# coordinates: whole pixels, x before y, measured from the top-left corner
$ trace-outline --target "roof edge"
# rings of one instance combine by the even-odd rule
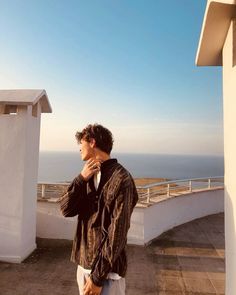
[[[11,89],[7,90],[0,90],[0,104],[15,105],[24,105],[24,106],[37,104],[39,102],[41,106],[41,113],[52,113],[52,108],[49,101],[46,91],[47,90],[41,89]]]
[[[49,101],[46,91],[46,90],[43,89],[41,93],[36,97],[33,103],[33,105],[37,103],[41,100],[40,105],[41,103],[41,112],[44,113],[52,113],[52,108]]]
[[[201,66],[222,66],[222,51],[227,34],[232,18],[236,17],[236,0],[208,0],[208,2],[205,11],[201,32],[198,47],[195,61],[196,65]]]

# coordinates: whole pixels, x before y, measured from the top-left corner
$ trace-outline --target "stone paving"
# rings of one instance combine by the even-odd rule
[[[224,214],[220,213],[201,218],[174,228],[163,234],[156,239],[149,245],[144,247],[140,246],[128,246],[128,268],[126,284],[127,284],[126,295],[139,295],[143,294],[148,295],[223,295],[225,287],[225,264],[224,225]],[[71,241],[59,240],[37,239],[38,248],[21,264],[0,263],[0,295],[78,295],[78,290],[75,278],[76,266],[69,261],[71,246]]]
[[[195,220],[177,227],[161,235],[147,247],[143,248],[137,247],[129,247],[129,271],[127,275],[127,294],[172,295],[197,295],[224,294],[225,274],[225,261],[224,257],[225,253],[224,224],[224,214],[220,213]]]

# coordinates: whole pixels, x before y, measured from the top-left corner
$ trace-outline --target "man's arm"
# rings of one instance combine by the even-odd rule
[[[120,190],[116,198],[114,207],[113,212],[109,213],[112,215],[111,219],[111,223],[106,234],[106,239],[103,245],[101,250],[98,254],[97,259],[95,259],[96,263],[93,265],[90,277],[93,283],[98,286],[102,286],[104,279],[106,279],[108,274],[112,269],[114,263],[124,249],[126,244],[127,238],[127,233],[130,226],[130,220],[133,209],[138,199],[138,195],[136,190],[135,185],[131,178]]]
[[[100,170],[100,166],[101,164],[99,160],[93,159],[89,159],[85,164],[81,172],[72,182],[68,188],[67,192],[59,199],[62,214],[66,217],[72,217],[77,215],[81,212],[82,212],[86,203],[86,184],[89,179],[97,172]]]
[[[86,192],[86,182],[83,178],[81,174],[75,178],[69,186],[66,193],[62,196],[60,197],[59,201],[61,209],[61,211],[64,217],[72,217],[77,215],[81,212],[85,198]]]

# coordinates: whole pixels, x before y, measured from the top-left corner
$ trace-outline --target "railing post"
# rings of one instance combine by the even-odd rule
[[[150,188],[148,188],[147,191],[147,203],[150,203]]]
[[[192,192],[192,181],[190,179],[189,184],[189,192]]]
[[[168,182],[167,187],[167,195],[169,198],[170,194],[170,184]]]
[[[211,179],[208,179],[208,189],[212,188],[211,187]]]
[[[45,184],[41,184],[42,188],[41,197],[44,198],[45,196]]]

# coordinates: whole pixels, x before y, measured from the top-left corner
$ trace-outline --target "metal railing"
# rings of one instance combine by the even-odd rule
[[[194,192],[215,189],[224,189],[224,176],[217,176],[215,177],[199,178],[183,179],[177,180],[179,179],[169,181],[161,182],[154,183],[143,186],[136,186],[139,193],[139,201],[146,203],[156,202],[163,199],[169,198],[175,196],[186,194]]]
[[[200,191],[216,189],[224,189],[224,176],[216,176],[218,177],[196,178],[175,180],[160,182],[152,183],[147,185],[141,186],[137,186],[137,190],[139,195],[139,203],[149,204],[155,202],[157,202],[163,199],[170,198],[176,196],[190,193]],[[38,182],[38,198],[41,199],[58,198],[65,193],[68,187],[69,183],[60,183],[42,182]]]
[[[37,195],[38,199],[58,198],[64,193],[65,193],[69,185],[69,183],[67,182],[61,182],[57,183],[49,182],[38,182],[37,191]]]

